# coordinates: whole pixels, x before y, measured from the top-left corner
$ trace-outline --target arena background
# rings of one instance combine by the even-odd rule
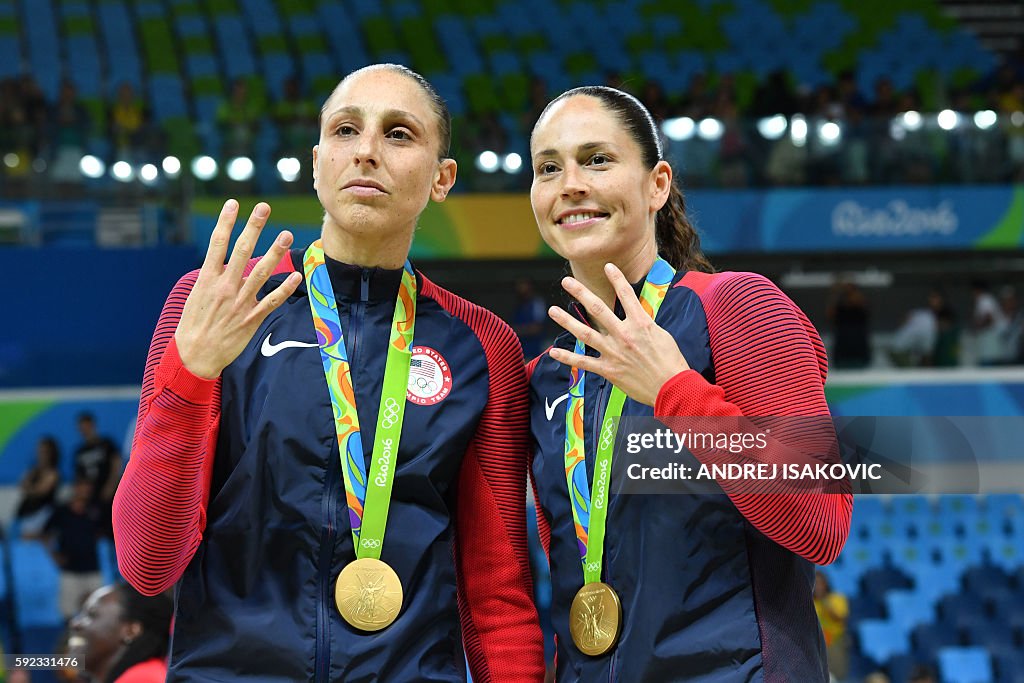
[[[218,208],[227,196],[274,206],[269,235],[289,227],[303,244],[317,235],[321,210],[311,190],[309,163],[319,105],[342,74],[371,62],[409,64],[435,84],[453,111],[458,182],[448,202],[428,207],[413,245],[413,258],[434,280],[516,322],[529,319],[529,298],[516,298],[524,279],[547,304],[564,300],[555,283],[566,267],[540,242],[529,205],[528,133],[541,107],[552,96],[574,85],[607,83],[637,94],[653,111],[705,245],[718,269],[759,271],[770,277],[804,309],[828,343],[833,365],[826,391],[835,415],[1020,417],[1024,402],[1019,295],[1024,258],[1024,9],[1018,0],[623,0],[584,3],[558,0],[406,0],[379,2],[294,0],[0,0],[0,266],[8,284],[0,303],[0,512],[6,533],[0,548],[0,634],[5,652],[54,652],[64,627],[57,606],[58,571],[40,540],[23,540],[14,517],[22,474],[34,463],[37,439],[51,433],[60,444],[65,487],[71,479],[77,415],[87,410],[127,454],[146,349],[163,298],[179,275],[199,265]],[[850,542],[826,575],[849,600],[850,682],[878,671],[901,683],[921,664],[934,668],[936,680],[965,683],[1024,681],[1024,453],[975,454],[988,474],[966,495],[857,496]],[[104,574],[115,579],[111,548],[103,543]],[[550,597],[540,568],[538,602]],[[933,288],[941,304],[926,308]]]

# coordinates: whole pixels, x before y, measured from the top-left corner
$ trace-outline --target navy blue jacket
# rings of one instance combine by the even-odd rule
[[[594,658],[578,651],[569,634],[569,606],[584,580],[568,494],[564,466],[565,413],[570,369],[545,354],[538,358],[530,375],[531,427],[535,445],[532,473],[538,498],[542,535],[550,534],[549,557],[553,592],[551,612],[557,641],[557,681],[584,681],[737,683],[744,681],[811,683],[828,681],[823,642],[812,603],[814,565],[761,534],[724,493],[693,495],[616,495],[613,483],[609,502],[602,579],[616,590],[622,602],[623,624],[618,645],[609,653]],[[714,346],[703,299],[687,286],[677,286],[685,274],[678,273],[655,320],[674,336],[691,369],[689,380],[706,386],[715,384]],[[592,481],[597,433],[611,386],[596,373],[588,373],[585,387],[584,428],[588,481]],[[651,407],[626,399],[623,417],[656,415]],[[575,339],[566,332],[553,345],[572,351]],[[765,658],[774,648],[773,675],[766,675]],[[629,457],[619,447],[615,460]],[[687,452],[692,467],[700,464]]]
[[[539,630],[531,597],[522,500],[525,477],[525,378],[517,339],[495,316],[446,292],[419,275],[413,357],[424,385],[407,403],[382,559],[394,568],[403,584],[404,602],[398,620],[381,632],[366,634],[344,623],[334,604],[334,583],[343,566],[355,559],[331,406],[304,284],[265,320],[246,349],[220,376],[219,402],[212,400],[216,455],[203,471],[208,480],[205,526],[176,588],[176,613],[168,681],[258,680],[263,681],[464,681],[464,648],[478,679],[523,680],[541,671]],[[365,269],[328,261],[351,366],[365,455],[370,460],[388,341],[401,270]],[[129,579],[142,588],[162,588],[149,580],[149,563],[160,561],[145,547],[166,516],[151,499],[160,497],[159,482],[152,479],[153,464],[168,441],[155,422],[164,419],[162,401],[176,399],[174,354],[166,353],[144,391],[137,441],[118,503],[119,557]],[[166,420],[182,415],[182,406],[167,404]],[[292,267],[301,271],[301,250],[292,251]],[[283,272],[272,277],[264,293],[288,276]],[[178,306],[173,293],[167,307]]]

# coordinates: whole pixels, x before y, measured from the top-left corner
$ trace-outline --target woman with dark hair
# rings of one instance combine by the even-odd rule
[[[21,536],[28,538],[36,537],[41,533],[54,509],[57,491],[61,480],[59,469],[60,453],[56,440],[51,435],[44,435],[38,440],[36,452],[36,462],[25,474],[20,483],[21,498],[16,513],[16,518],[19,522]]]
[[[543,643],[532,595],[522,493],[526,487],[527,407],[523,354],[513,331],[493,314],[435,285],[407,261],[417,221],[429,201],[442,202],[456,180],[456,162],[449,157],[450,118],[443,100],[421,76],[399,65],[374,65],[345,76],[322,107],[318,144],[312,148],[313,186],[324,212],[321,239],[303,249],[291,249],[292,234],[283,231],[263,259],[249,259],[271,208],[258,203],[224,266],[239,204],[231,199],[224,206],[202,268],[183,277],[168,298],[149,351],[132,454],[114,501],[116,546],[121,573],[140,591],[152,595],[177,583],[175,627],[168,680],[465,681],[465,658],[476,680],[528,682],[543,676]]]
[[[686,431],[737,437],[736,429],[757,432],[764,440],[738,453],[713,441],[692,441],[673,458],[694,473],[710,466],[747,462],[766,468],[791,462],[836,462],[835,438],[823,392],[827,364],[820,338],[802,312],[766,278],[752,273],[715,272],[703,253],[649,113],[633,96],[605,86],[570,90],[550,103],[536,124],[531,139],[533,209],[542,238],[568,262],[572,274],[561,285],[578,304],[572,313],[554,306],[549,315],[566,330],[548,352],[530,363],[533,461],[541,534],[549,555],[553,587],[552,618],[557,638],[558,681],[828,681],[824,645],[812,602],[814,564],[828,564],[839,554],[848,532],[852,501],[846,482],[808,484],[788,491],[749,479],[710,475],[705,487],[689,495],[618,495],[625,467],[612,469],[612,460],[636,462],[635,451],[615,452],[617,417],[656,418],[679,436]],[[774,416],[771,430],[757,429],[761,416]],[[812,416],[818,420],[784,421],[787,416]]]
[[[81,610],[70,622],[68,645],[68,655],[77,658],[80,670],[97,683],[161,683],[166,679],[169,638],[173,607],[172,599],[165,592],[151,597],[142,595],[129,586],[122,584],[113,584],[98,589],[89,596]]]

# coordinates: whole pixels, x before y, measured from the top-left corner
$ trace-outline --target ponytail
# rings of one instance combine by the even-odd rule
[[[685,201],[681,191],[673,179],[668,199],[665,204],[656,214],[656,237],[659,254],[676,270],[689,270],[710,273],[715,272],[713,267],[702,251],[700,244],[700,237],[688,219],[686,213]]]

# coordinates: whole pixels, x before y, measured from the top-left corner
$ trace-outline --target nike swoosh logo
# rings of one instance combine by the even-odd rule
[[[311,343],[289,340],[274,344],[271,341],[271,334],[264,339],[261,349],[261,353],[266,357],[270,357],[285,349],[292,348],[317,347],[318,343]]]
[[[545,397],[545,409],[547,418],[549,421],[553,419],[555,408],[562,402],[568,398],[569,394],[567,393],[555,399],[554,403],[549,403],[547,397]]]

